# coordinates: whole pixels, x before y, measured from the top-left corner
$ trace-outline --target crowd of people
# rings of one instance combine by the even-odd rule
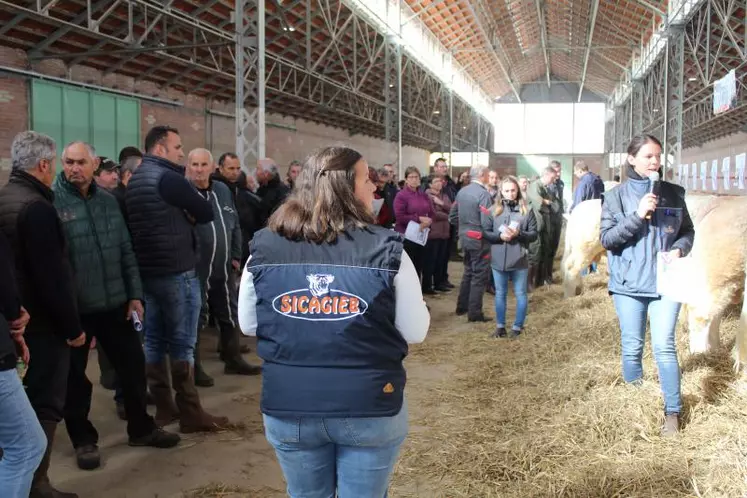
[[[201,368],[200,335],[210,324],[219,331],[219,355],[226,375],[263,375],[262,408],[267,439],[274,446],[292,496],[384,496],[392,469],[407,432],[404,361],[410,344],[424,341],[431,319],[423,297],[455,291],[447,263],[460,252],[465,269],[455,300],[457,313],[471,322],[496,321],[495,338],[517,337],[523,332],[532,286],[552,283],[552,263],[558,247],[564,207],[560,164],[554,161],[535,178],[504,176],[479,164],[452,181],[446,159],[439,158],[425,177],[417,167],[407,167],[401,180],[393,164],[373,169],[359,153],[346,147],[326,147],[289,166],[284,179],[273,159],[260,159],[253,174],[244,174],[238,156],[226,152],[215,161],[211,151],[198,147],[186,154],[177,129],[157,125],[146,134],[143,148],[125,147],[116,162],[98,156],[92,145],[78,140],[62,148],[62,171],[57,174],[57,144],[49,137],[31,130],[18,134],[12,143],[12,178],[0,192],[0,393],[8,399],[0,409],[0,480],[6,497],[70,498],[77,495],[56,490],[47,478],[57,425],[64,420],[80,469],[95,470],[101,463],[97,432],[89,417],[93,387],[86,374],[89,350],[96,345],[104,385],[113,390],[117,414],[126,421],[129,445],[171,449],[181,437],[163,428],[177,421],[180,433],[220,431],[229,425],[228,418],[204,411],[196,386],[211,387],[215,381]],[[580,179],[573,205],[600,195],[598,178],[581,162],[573,170]],[[245,361],[239,331],[256,337],[261,367]],[[510,283],[517,300],[516,316],[508,322],[506,300]],[[495,293],[495,319],[483,313],[484,293]],[[155,404],[155,416],[148,415],[147,404]]]

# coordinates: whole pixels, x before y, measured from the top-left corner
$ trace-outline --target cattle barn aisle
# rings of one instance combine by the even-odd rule
[[[454,295],[429,298],[433,323],[426,343],[412,348],[407,364],[411,431],[394,477],[391,498],[524,497],[665,497],[680,496],[733,497],[745,495],[747,471],[747,396],[737,392],[727,349],[695,362],[688,357],[686,333],[679,332],[686,428],[678,438],[667,442],[658,436],[660,419],[659,389],[649,348],[645,356],[646,383],[636,390],[620,383],[619,335],[611,302],[605,290],[606,276],[588,276],[583,295],[563,302],[561,286],[534,291],[526,333],[517,341],[489,339],[494,324],[474,325],[454,316]],[[277,498],[285,496],[282,476],[273,453],[262,434],[261,418],[257,409],[260,380],[223,376],[213,337],[203,343],[206,369],[216,377],[216,387],[200,390],[207,409],[222,413],[241,423],[233,430],[214,435],[190,436],[174,451],[155,452],[126,446],[123,423],[115,418],[111,392],[98,387],[97,361],[89,361],[89,376],[95,383],[92,417],[101,434],[103,468],[92,473],[76,469],[72,449],[62,430],[56,446],[52,477],[63,489],[78,492],[82,498],[113,497],[236,497]],[[722,342],[732,345],[738,313],[722,321]],[[461,264],[451,264],[451,280],[457,283],[461,277]],[[485,298],[486,310],[493,316],[491,295]]]

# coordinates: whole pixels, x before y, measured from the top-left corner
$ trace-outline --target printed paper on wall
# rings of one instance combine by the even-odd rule
[[[730,157],[725,157],[727,158],[723,158],[722,166],[723,180],[724,189],[728,191],[731,187],[731,183],[730,181],[731,177],[730,170]]]
[[[717,191],[718,189],[718,160],[713,160],[711,166],[711,187],[713,191]]]
[[[690,188],[689,187],[689,164],[683,164],[682,167],[683,181],[682,186],[686,189]]]
[[[691,167],[692,179],[692,188],[695,190],[699,189],[698,188],[698,167],[697,163],[692,163]]]
[[[700,174],[701,186],[701,190],[707,190],[707,161],[702,161],[700,164]]]
[[[735,157],[735,166],[738,185],[738,189],[745,189],[745,182],[744,184],[745,177],[745,162],[747,154],[741,153]]]

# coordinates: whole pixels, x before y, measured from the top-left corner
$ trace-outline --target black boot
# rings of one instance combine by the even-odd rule
[[[194,377],[195,385],[201,387],[210,387],[214,386],[214,379],[205,372],[201,365],[200,342],[200,331],[198,335],[194,350]]]
[[[231,375],[259,375],[261,372],[261,368],[250,364],[241,357],[238,330],[229,323],[221,322],[219,326],[220,330],[220,338],[222,350],[222,358],[225,364],[224,373]]]
[[[52,487],[48,477],[48,472],[55,436],[55,434],[58,423],[51,421],[39,421],[47,438],[47,447],[42,460],[34,475],[29,498],[78,498],[78,495],[74,493],[67,493],[59,491]]]

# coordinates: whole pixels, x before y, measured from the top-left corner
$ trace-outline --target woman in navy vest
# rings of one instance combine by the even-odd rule
[[[250,256],[242,277],[239,301],[240,326],[245,335],[257,335],[257,354],[264,360],[261,408],[268,441],[273,445],[287,482],[289,496],[300,498],[385,498],[389,477],[407,432],[407,409],[404,397],[405,373],[402,363],[408,352],[408,343],[423,342],[430,320],[413,263],[403,250],[402,235],[376,225],[372,210],[375,186],[369,179],[367,163],[357,151],[342,147],[327,147],[308,157],[291,196],[272,216],[266,229],[257,232],[250,246]]]
[[[496,330],[493,337],[500,338],[506,337],[506,301],[509,279],[513,284],[513,288],[516,301],[516,315],[511,328],[511,337],[515,338],[522,332],[527,312],[528,300],[527,293],[528,271],[528,245],[538,238],[537,224],[533,211],[529,209],[521,193],[518,181],[514,176],[508,176],[501,181],[497,187],[498,194],[493,212],[493,230],[484,234],[486,239],[491,242],[491,264],[495,287]]]
[[[667,260],[687,256],[693,244],[694,228],[684,200],[685,192],[682,187],[665,181],[653,183],[649,177],[660,169],[662,148],[658,139],[650,135],[640,135],[633,138],[627,149],[627,180],[603,194],[600,234],[603,247],[608,250],[609,292],[613,298],[621,330],[623,379],[637,386],[642,380],[642,356],[648,315],[650,319],[651,340],[664,399],[665,419],[661,435],[670,436],[679,431],[679,414],[681,410],[680,370],[676,351],[675,332],[680,304],[657,293],[657,258]]]

